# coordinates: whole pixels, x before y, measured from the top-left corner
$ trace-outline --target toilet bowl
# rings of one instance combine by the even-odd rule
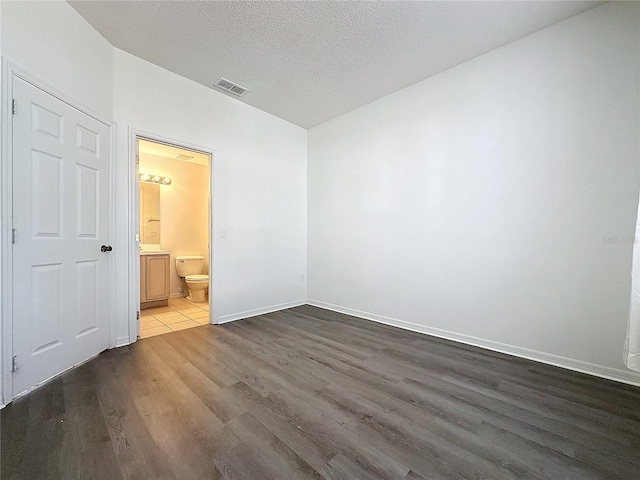
[[[176,256],[176,272],[179,277],[184,278],[188,288],[189,294],[186,299],[196,302],[201,302],[206,301],[206,296],[209,283],[209,275],[202,274],[204,266],[204,257],[200,256]]]
[[[209,275],[198,274],[196,275],[189,275],[184,278],[188,287],[189,292],[189,296],[186,298],[196,302],[202,302],[206,300],[206,295],[209,284]]]

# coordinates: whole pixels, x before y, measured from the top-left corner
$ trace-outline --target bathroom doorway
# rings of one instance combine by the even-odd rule
[[[190,148],[136,135],[136,150],[138,189],[136,214],[137,218],[137,238],[139,257],[139,338],[145,338],[203,325],[210,324],[211,284],[210,220],[211,216],[210,185],[211,154]]]

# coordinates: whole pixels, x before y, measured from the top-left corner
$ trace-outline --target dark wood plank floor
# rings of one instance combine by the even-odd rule
[[[109,351],[6,407],[1,413],[1,475],[3,479],[120,479],[306,479],[403,479],[640,479],[640,389],[484,350],[381,325],[313,307],[304,306],[219,326],[205,326],[145,339],[132,346]]]

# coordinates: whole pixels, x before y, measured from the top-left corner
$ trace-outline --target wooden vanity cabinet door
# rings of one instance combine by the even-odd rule
[[[150,301],[168,299],[170,294],[169,275],[169,255],[148,255],[146,263],[146,301]]]

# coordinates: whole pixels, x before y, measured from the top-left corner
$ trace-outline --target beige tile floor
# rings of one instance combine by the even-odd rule
[[[208,302],[192,302],[184,298],[169,299],[169,306],[152,308],[146,309],[141,311],[140,325],[140,338],[144,338],[207,324],[209,323],[209,307]]]

